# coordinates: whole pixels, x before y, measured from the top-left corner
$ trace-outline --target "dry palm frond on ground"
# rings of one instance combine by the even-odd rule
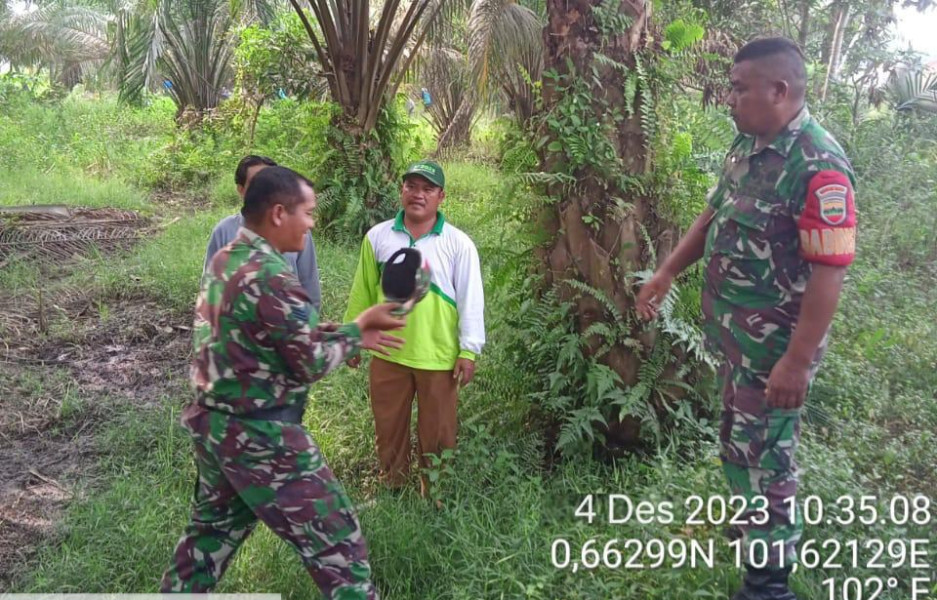
[[[16,256],[44,258],[62,260],[99,251],[123,248],[143,235],[150,221],[131,211],[112,209],[97,209],[75,208],[57,205],[0,208],[0,265]]]

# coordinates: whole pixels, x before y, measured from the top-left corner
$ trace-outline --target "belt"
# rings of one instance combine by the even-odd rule
[[[269,421],[281,421],[296,424],[301,423],[305,408],[305,403],[296,404],[260,409],[235,416],[242,418]]]
[[[257,409],[246,413],[233,413],[226,410],[222,410],[217,407],[206,405],[196,402],[203,409],[215,412],[219,412],[229,417],[269,421],[281,421],[296,424],[300,424],[305,410],[305,402],[295,404]]]

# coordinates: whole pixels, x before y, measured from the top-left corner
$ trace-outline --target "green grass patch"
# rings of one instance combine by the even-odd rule
[[[143,214],[152,214],[153,210],[143,193],[136,188],[120,179],[99,179],[86,176],[76,169],[60,168],[43,171],[33,167],[26,167],[22,169],[10,169],[0,181],[0,205],[5,206],[58,204],[73,206],[95,208],[115,208],[138,211]]]

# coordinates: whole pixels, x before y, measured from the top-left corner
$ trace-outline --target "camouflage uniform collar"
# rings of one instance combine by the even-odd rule
[[[811,119],[809,111],[805,104],[794,118],[781,131],[770,144],[759,150],[755,150],[755,137],[750,135],[750,153],[755,154],[768,149],[773,150],[785,158],[787,158],[792,148],[800,134]]]
[[[252,247],[262,252],[282,257],[282,254],[273,247],[266,238],[243,226],[238,229],[238,237],[246,241]]]

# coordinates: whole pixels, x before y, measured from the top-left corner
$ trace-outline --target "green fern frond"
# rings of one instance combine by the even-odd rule
[[[571,175],[560,173],[533,172],[519,174],[520,181],[528,185],[551,185],[574,186],[577,184],[576,178]]]
[[[570,412],[567,416],[564,423],[561,427],[556,449],[564,453],[584,443],[590,443],[595,440],[595,424],[607,425],[606,419],[596,407],[585,407]]]
[[[635,113],[635,107],[638,97],[638,73],[634,71],[630,71],[626,77],[624,87],[624,97],[625,107],[628,118],[632,118]]]
[[[599,321],[592,324],[584,331],[582,332],[581,337],[585,340],[593,336],[599,336],[602,340],[606,342],[614,340],[617,332],[613,331],[608,323]]]
[[[588,294],[600,302],[615,322],[620,322],[625,320],[618,308],[605,292],[592,287],[585,283],[577,280],[564,280],[563,283],[584,294]]]
[[[596,53],[593,55],[596,62],[601,65],[610,67],[621,72],[622,73],[627,75],[630,71],[629,67],[623,63],[619,62],[604,54],[600,53]]]

